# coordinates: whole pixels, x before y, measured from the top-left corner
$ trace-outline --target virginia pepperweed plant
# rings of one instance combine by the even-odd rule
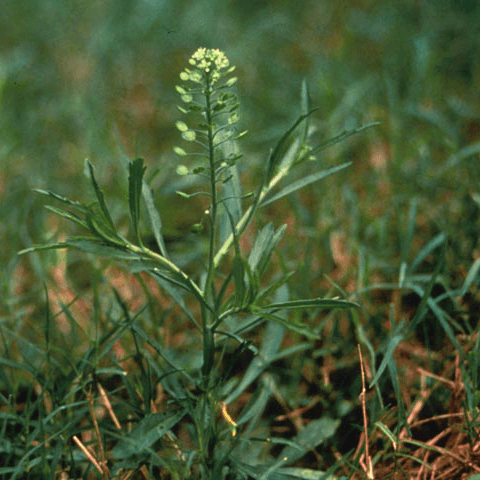
[[[151,337],[136,321],[141,312],[126,319],[139,357],[142,342],[159,354],[154,367],[141,370],[145,385],[158,381],[169,398],[164,412],[135,412],[135,427],[123,435],[111,429],[96,430],[97,442],[109,450],[100,449],[88,459],[76,448],[77,465],[93,465],[103,478],[142,469],[176,478],[266,478],[276,470],[278,474],[338,428],[339,420],[324,418],[310,424],[295,442],[286,442],[278,461],[263,461],[250,456],[258,440],[254,433],[260,424],[263,411],[272,392],[267,377],[260,376],[276,358],[294,353],[280,349],[286,330],[294,331],[300,336],[316,337],[309,326],[288,317],[293,309],[313,309],[317,310],[355,308],[357,304],[338,298],[290,298],[288,284],[292,273],[286,272],[268,278],[270,260],[287,226],[265,225],[245,242],[240,242],[259,209],[349,166],[345,163],[324,169],[315,156],[322,150],[372,125],[344,131],[319,145],[310,145],[309,119],[315,110],[309,108],[306,83],[302,89],[301,114],[266,156],[262,174],[253,193],[243,192],[239,174],[241,137],[247,132],[237,130],[239,105],[235,89],[235,69],[221,50],[200,48],[189,58],[189,66],[180,73],[181,82],[176,88],[181,100],[181,118],[175,123],[184,142],[173,150],[184,162],[176,168],[179,175],[197,176],[198,191],[177,192],[185,197],[202,196],[206,206],[194,229],[203,230],[208,239],[208,247],[197,271],[187,273],[171,259],[162,232],[162,212],[156,209],[153,192],[145,179],[146,166],[139,157],[128,164],[128,203],[130,226],[128,238],[115,225],[102,189],[96,179],[93,165],[87,159],[85,171],[93,188],[94,200],[85,204],[48,191],[38,191],[63,205],[63,209],[49,206],[50,210],[80,227],[86,233],[70,237],[66,241],[34,247],[24,251],[65,248],[77,249],[126,264],[135,272],[145,272],[152,276],[177,305],[198,336],[201,362],[188,368],[178,363],[174,352]],[[227,350],[236,355],[248,350],[252,359],[241,380],[230,375],[224,359]],[[257,392],[234,419],[229,413],[229,408],[254,381],[258,383]],[[245,333],[265,327],[264,342],[258,349],[245,340]],[[311,174],[292,180],[291,171],[308,161]],[[157,246],[150,248],[144,240],[146,227],[151,230]],[[108,334],[102,342],[96,348],[108,344]],[[99,427],[92,412],[92,425]],[[269,440],[281,444],[283,439]],[[253,245],[246,252],[244,245]]]

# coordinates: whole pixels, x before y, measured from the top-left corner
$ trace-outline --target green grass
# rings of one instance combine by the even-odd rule
[[[479,225],[478,114],[477,6],[472,2],[421,3],[380,1],[343,7],[310,1],[298,8],[281,1],[277,7],[229,6],[221,2],[149,5],[143,13],[123,1],[111,6],[34,6],[43,25],[29,25],[19,7],[7,1],[2,21],[18,27],[2,29],[1,78],[1,182],[0,419],[0,478],[353,478],[475,478],[478,442],[478,229]],[[174,124],[180,119],[190,126],[197,121],[176,111],[178,76],[198,44],[219,46],[237,66],[240,125],[233,135],[248,127],[249,133],[237,143],[244,156],[214,176],[216,156],[200,175],[177,176],[178,158],[171,153],[175,144],[189,152]],[[345,138],[290,169],[277,185],[275,180],[293,147],[298,159],[307,136],[311,147],[378,120],[381,124]],[[214,187],[218,185],[218,229],[215,234],[205,210]],[[17,257],[17,251],[60,242],[86,250],[41,250]],[[45,203],[57,210],[62,205],[78,215],[75,226],[43,209]],[[232,229],[255,202],[263,206],[227,241]],[[78,204],[38,195],[32,188],[56,192]],[[345,306],[337,298],[350,301],[359,307],[329,310],[324,306]],[[60,20],[74,16],[77,30]],[[320,109],[304,118],[310,104]],[[300,118],[291,135],[281,137]],[[88,459],[81,447],[93,449]]]

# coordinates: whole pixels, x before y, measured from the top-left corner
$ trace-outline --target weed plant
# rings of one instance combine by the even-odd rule
[[[145,178],[146,166],[141,158],[128,162],[128,207],[131,226],[123,233],[114,223],[103,191],[96,179],[93,165],[87,159],[84,169],[94,192],[94,202],[82,203],[45,190],[38,191],[61,204],[62,208],[49,205],[48,209],[86,232],[64,240],[30,248],[21,253],[57,249],[76,249],[129,267],[143,284],[149,299],[153,296],[142,273],[148,273],[175,304],[175,321],[185,317],[198,337],[190,352],[173,349],[161,336],[142,327],[146,306],[132,313],[118,291],[114,291],[121,310],[120,318],[109,317],[80,362],[71,366],[62,380],[41,375],[34,365],[21,367],[34,377],[39,391],[27,391],[27,412],[22,422],[5,420],[3,430],[20,429],[17,438],[8,431],[9,445],[2,474],[21,479],[28,471],[52,477],[63,474],[73,477],[129,478],[135,471],[146,478],[265,479],[307,478],[290,467],[310,450],[336,434],[340,421],[326,414],[311,422],[292,439],[269,435],[262,416],[271,397],[275,394],[275,383],[269,369],[273,363],[304,351],[309,343],[295,342],[282,349],[287,330],[297,338],[317,339],[319,330],[294,312],[358,308],[356,303],[336,297],[291,298],[289,284],[292,273],[285,269],[281,273],[269,267],[287,227],[268,224],[251,230],[259,210],[311,184],[348,167],[349,163],[319,169],[316,154],[371,125],[345,131],[319,145],[311,145],[310,109],[306,84],[302,91],[302,113],[269,153],[254,192],[244,192],[241,181],[239,143],[246,132],[237,130],[239,104],[234,89],[237,80],[226,56],[220,50],[200,48],[190,58],[189,67],[180,73],[181,84],[176,87],[182,102],[179,111],[185,116],[175,124],[186,144],[173,150],[186,161],[176,169],[179,175],[192,179],[192,188],[177,193],[186,199],[201,198],[205,209],[202,218],[193,227],[200,251],[204,234],[207,244],[197,271],[187,272],[172,259],[163,235],[161,213],[155,206],[153,194]],[[44,335],[46,371],[54,371],[52,333],[55,324],[47,304]],[[114,347],[126,334],[131,337],[130,353],[124,358],[115,358]],[[131,357],[140,373],[135,382],[119,367]],[[109,374],[121,383],[107,393],[100,380]],[[263,341],[258,347],[249,340],[251,333],[263,328]],[[291,173],[308,162],[309,174],[297,178]],[[249,362],[241,379],[235,375],[237,362]],[[278,456],[271,458],[265,454],[271,446],[281,447]],[[156,243],[147,247],[146,222]],[[97,413],[98,402],[102,402],[109,415]],[[164,397],[163,408],[158,408],[158,391]],[[167,335],[166,325],[152,326]],[[69,304],[63,310],[72,318]],[[253,396],[250,389],[256,383]]]
[[[0,21],[3,27],[0,74],[2,143],[0,297],[0,470],[2,478],[199,477],[201,465],[197,435],[200,399],[213,417],[214,457],[226,452],[223,474],[228,478],[324,478],[362,478],[477,479],[479,473],[478,366],[478,269],[479,183],[478,168],[478,2],[401,2],[385,0],[347,6],[337,2],[277,2],[269,6],[221,2],[137,2],[117,1],[107,8],[83,2],[5,2]],[[323,184],[314,183],[267,204],[268,199],[316,171],[320,162],[301,161],[280,178],[216,266],[209,295],[221,299],[215,310],[220,313],[240,285],[233,275],[236,246],[247,265],[264,225],[289,223],[282,241],[273,249],[258,288],[280,282],[252,307],[322,295],[354,299],[361,307],[328,311],[317,308],[290,309],[281,319],[263,320],[247,309],[227,317],[214,330],[213,383],[204,375],[202,305],[185,285],[173,286],[175,276],[152,261],[90,233],[81,248],[102,251],[103,256],[73,248],[34,252],[19,259],[13,253],[34,243],[65,241],[56,233],[58,216],[45,215],[30,187],[48,185],[70,198],[78,198],[80,169],[74,160],[93,155],[97,165],[92,204],[62,205],[70,214],[103,226],[95,212],[102,211],[95,189],[100,183],[116,233],[139,248],[123,198],[127,192],[121,175],[104,176],[121,164],[111,150],[113,129],[133,159],[139,147],[148,159],[171,151],[175,123],[157,99],[170,106],[176,93],[170,86],[179,73],[179,45],[194,45],[201,36],[206,44],[225,41],[231,55],[241,59],[242,112],[253,135],[235,140],[238,130],[215,150],[216,161],[243,150],[245,157],[217,174],[217,252],[232,233],[232,225],[248,211],[265,177],[266,158],[257,154],[283,136],[281,126],[292,120],[297,107],[296,79],[307,76],[323,111],[304,118],[282,143],[274,176],[287,155],[299,154],[307,125],[308,144],[316,145],[312,123],[328,138],[355,118],[382,118],[382,126],[369,131],[367,143],[338,143],[327,155],[355,163]],[[140,238],[146,249],[161,255],[153,226],[158,226],[168,259],[204,292],[209,260],[211,202],[208,152],[197,129],[206,119],[183,103],[188,144],[180,177],[171,175],[172,164],[162,164],[157,177],[150,167],[142,177]],[[154,429],[177,411],[186,415],[165,433]],[[283,455],[304,455],[290,465],[278,465]],[[310,112],[304,86],[302,116]],[[236,184],[227,179],[232,172],[241,189],[230,195]],[[252,283],[243,265],[245,289]],[[228,124],[227,110],[216,123]],[[91,184],[93,168],[87,163],[86,172]],[[302,331],[291,332],[281,320]],[[331,166],[322,154],[322,169]],[[180,189],[184,197],[167,196]],[[171,228],[173,216],[182,228]],[[124,440],[141,451],[126,449]],[[197,233],[186,233],[195,222]],[[25,22],[32,15],[42,22]],[[358,359],[363,350],[363,373]]]

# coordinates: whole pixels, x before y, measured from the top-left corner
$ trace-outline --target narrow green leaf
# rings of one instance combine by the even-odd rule
[[[276,280],[269,284],[264,288],[260,290],[257,296],[257,301],[260,303],[274,292],[287,283],[288,281],[296,272],[292,271],[282,275]]]
[[[303,188],[308,185],[346,168],[350,166],[353,162],[348,162],[341,165],[329,168],[329,169],[309,175],[299,180],[292,183],[273,196],[262,201],[260,204],[262,207],[274,202],[294,192]]]
[[[125,241],[121,238],[117,232],[115,227],[111,221],[106,218],[100,204],[98,202],[94,202],[88,206],[88,212],[85,219],[89,229],[93,235],[102,239],[105,243],[118,246],[124,248],[126,245]]]
[[[375,426],[381,430],[388,439],[389,439],[392,444],[394,451],[397,450],[398,444],[398,440],[395,434],[390,430],[388,426],[383,423],[379,421],[377,421],[376,423],[375,421]]]
[[[335,435],[341,423],[340,419],[334,419],[324,416],[322,418],[309,422],[298,434],[293,440],[296,446],[288,446],[283,449],[279,456],[280,459],[288,458],[287,462],[282,463],[284,464],[290,464],[298,460],[308,452],[324,442],[331,437]]]
[[[17,362],[0,356],[0,365],[5,366],[11,368],[15,370],[23,371],[27,372],[32,375],[33,378],[36,378],[38,374],[34,367],[29,366],[27,362]]]
[[[411,263],[408,268],[409,273],[413,273],[416,269],[427,256],[431,254],[434,250],[440,246],[445,242],[447,237],[444,233],[440,233],[430,240],[419,252]]]
[[[99,207],[106,222],[113,231],[116,231],[115,226],[113,221],[109,212],[105,201],[103,192],[97,182],[94,175],[94,168],[92,164],[87,160],[85,160],[86,171],[87,175],[90,179],[94,189],[98,202]]]
[[[299,480],[341,480],[346,478],[344,477],[338,477],[328,473],[324,471],[315,470],[304,468],[285,467],[278,470],[279,473],[287,475],[292,479]]]
[[[177,372],[184,377],[186,381],[190,384],[195,384],[195,380],[183,369],[179,367],[175,364],[175,360],[171,356],[167,349],[157,343],[153,337],[142,329],[137,323],[133,323],[131,327],[133,331],[154,349],[158,354],[173,371]]]
[[[376,384],[390,361],[396,347],[402,339],[407,337],[413,332],[425,315],[428,310],[428,308],[431,292],[444,263],[444,258],[446,246],[446,242],[444,242],[442,250],[439,260],[431,277],[426,289],[424,290],[420,304],[405,331],[402,324],[399,324],[390,337],[385,355],[375,375],[370,384],[370,388]],[[414,290],[418,291],[415,286],[411,286]],[[464,352],[460,348],[459,353]]]
[[[43,195],[49,196],[55,199],[73,207],[85,213],[88,209],[82,203],[75,201],[73,201],[67,198],[53,192],[44,190],[42,189],[34,189],[34,191]]]
[[[69,220],[83,228],[88,230],[89,229],[88,224],[84,220],[72,213],[52,206],[46,206],[45,208],[50,211],[60,216]]]
[[[133,230],[138,243],[140,246],[142,243],[139,229],[140,217],[140,203],[142,192],[143,178],[146,168],[144,165],[143,159],[139,158],[129,163],[129,201],[130,215],[131,217]]]
[[[256,392],[253,397],[249,401],[245,407],[242,411],[240,416],[237,420],[237,425],[239,426],[248,422],[250,422],[249,429],[254,428],[255,424],[261,416],[266,407],[269,400],[272,394],[272,390],[269,385],[267,381],[263,381],[259,393]]]
[[[404,326],[403,322],[400,322],[394,329],[390,335],[388,341],[386,350],[382,361],[374,377],[370,383],[370,388],[374,387],[385,370],[387,366],[391,363],[394,351],[398,345],[405,337]]]
[[[408,334],[414,331],[421,320],[422,320],[426,313],[429,299],[433,288],[442,269],[444,265],[445,259],[445,254],[447,243],[448,242],[444,242],[440,253],[438,259],[435,269],[425,290],[421,301],[419,306],[416,311],[414,316],[410,322],[408,329]]]
[[[313,332],[306,324],[292,321],[291,319],[285,318],[279,315],[275,315],[271,313],[265,311],[258,315],[263,318],[277,323],[290,331],[303,335],[311,339],[318,339],[319,335]]]
[[[303,78],[301,86],[301,113],[304,115],[308,115],[308,113],[311,109],[310,102],[311,104],[309,91],[308,84],[305,78]],[[308,140],[310,120],[308,116],[307,117],[302,128],[302,134],[300,140],[300,145],[306,145]]]
[[[465,353],[458,340],[452,328],[448,322],[449,317],[447,313],[442,309],[438,305],[436,299],[430,298],[427,300],[427,304],[431,310],[435,315],[450,341],[457,351],[461,359],[465,361]]]
[[[227,162],[232,161],[232,165],[225,167],[226,180],[222,183],[222,192],[221,203],[225,209],[221,218],[220,225],[220,241],[221,245],[225,241],[235,228],[242,215],[242,191],[237,167],[234,162],[237,157],[234,150],[227,143],[223,145],[223,154]]]
[[[235,287],[236,304],[240,306],[244,303],[246,288],[245,280],[245,276],[244,261],[240,256],[236,255],[233,260],[232,265],[232,270]]]
[[[168,259],[168,256],[164,240],[162,233],[162,223],[160,214],[155,205],[153,194],[151,190],[144,181],[142,189],[142,192],[146,208],[153,234],[161,255]]]
[[[117,446],[112,451],[113,458],[118,459],[123,459],[130,456],[139,455],[152,447],[154,443],[160,439],[177,424],[178,424],[187,412],[184,408],[172,413],[161,413],[151,414],[142,419],[136,427],[131,432],[124,436]]]
[[[475,142],[464,147],[452,155],[450,157],[441,168],[438,169],[438,176],[442,175],[448,170],[454,167],[459,163],[465,159],[477,154],[480,153],[480,142]]]
[[[259,480],[261,479],[266,480],[297,480],[297,478],[293,476],[270,471],[270,469],[263,465],[250,465],[246,463],[242,462],[238,460],[235,460],[231,463],[234,463],[236,469],[244,474],[244,478]]]
[[[415,230],[417,213],[417,208],[418,202],[414,197],[410,203],[410,207],[408,217],[406,229],[402,236],[401,255],[400,260],[402,264],[406,264],[408,260],[408,256],[410,251],[413,240]],[[400,283],[400,289],[404,286]]]
[[[168,279],[168,280],[157,273],[157,274],[152,275],[159,284],[161,288],[165,290],[167,294],[171,296],[176,305],[180,306],[184,312],[200,332],[201,328],[197,321],[197,320],[187,305],[182,295],[182,290],[176,287],[176,285],[180,286],[183,289],[187,288],[182,284],[177,283],[173,285],[172,279]],[[152,267],[147,269],[151,274]]]
[[[364,125],[360,127],[342,131],[341,133],[329,139],[315,147],[313,147],[311,151],[308,152],[309,155],[314,155],[340,142],[353,135],[361,132],[367,129],[380,125],[380,122],[372,122],[372,123]]]
[[[124,249],[120,245],[104,243],[106,242],[100,238],[85,236],[75,236],[70,238],[63,244],[69,247],[76,248],[88,253],[92,253],[107,258],[126,261],[130,261],[137,260],[139,257],[135,254]]]
[[[253,271],[257,270],[259,264],[262,257],[264,251],[271,241],[273,237],[274,233],[273,224],[269,223],[262,228],[262,229],[258,234],[253,247],[250,253],[248,261],[250,266]]]
[[[472,265],[469,270],[464,282],[460,291],[460,295],[463,296],[467,293],[473,283],[478,277],[480,269],[480,258],[478,258]]]
[[[312,299],[306,299],[294,300],[270,304],[266,306],[261,307],[262,310],[273,310],[284,309],[323,308],[327,309],[336,308],[357,308],[359,305],[353,302],[334,298],[330,299],[326,298],[316,298]]]
[[[272,252],[285,233],[286,225],[282,225],[275,233],[271,222],[262,228],[256,239],[253,247],[249,256],[248,262],[252,271],[260,278],[269,262]]]
[[[397,402],[397,419],[398,417],[397,431],[404,427],[406,428],[410,436],[412,435],[407,419],[405,407],[402,394],[396,366],[395,359],[392,354],[388,363],[388,369]]]
[[[278,164],[281,157],[282,150],[284,149],[291,137],[293,133],[300,124],[304,121],[313,113],[319,109],[317,108],[311,110],[305,114],[300,115],[296,121],[293,124],[284,134],[277,143],[275,147],[270,154],[267,162],[266,177],[266,183],[268,183],[272,177],[276,167]]]
[[[225,401],[226,405],[230,403],[244,392],[244,391],[265,369],[270,363],[278,351],[280,347],[285,333],[285,329],[277,323],[272,322],[267,324],[261,347],[258,355],[252,361],[240,382],[232,393],[228,397]]]
[[[22,255],[31,253],[39,251],[51,250],[64,248],[68,248],[69,246],[67,243],[63,242],[60,242],[56,243],[41,245],[35,245],[31,247],[18,251],[18,255]]]

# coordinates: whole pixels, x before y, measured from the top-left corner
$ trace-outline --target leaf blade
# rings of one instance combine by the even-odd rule
[[[308,185],[344,169],[350,166],[353,162],[346,162],[346,163],[309,175],[299,180],[292,183],[273,196],[264,200],[260,204],[260,206],[263,207],[272,203],[290,194],[303,188]]]
[[[140,201],[142,193],[143,179],[146,168],[143,159],[139,158],[129,163],[129,207],[133,230],[138,243],[140,246],[142,243],[139,229],[140,217]]]

